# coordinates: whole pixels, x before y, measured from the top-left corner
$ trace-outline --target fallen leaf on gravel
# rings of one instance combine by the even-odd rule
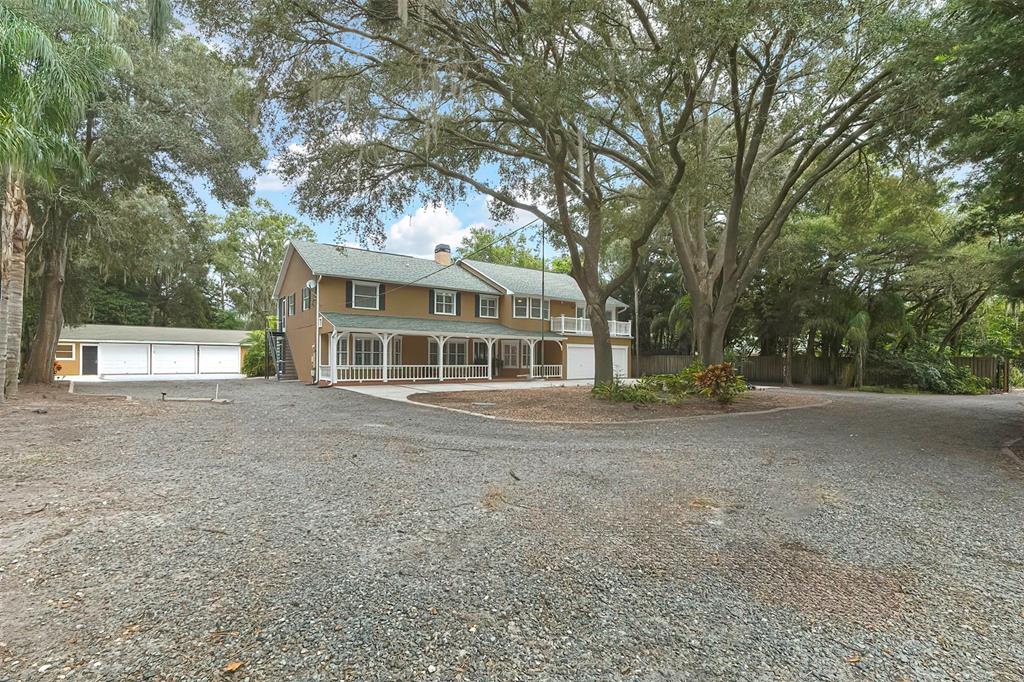
[[[846,657],[845,661],[850,665],[854,665],[860,662],[863,658],[858,654],[854,654]]]
[[[242,661],[237,660],[233,660],[223,667],[223,672],[228,673],[233,673],[240,669],[244,665]]]

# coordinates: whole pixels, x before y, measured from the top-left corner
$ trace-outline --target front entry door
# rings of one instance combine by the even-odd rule
[[[97,346],[91,346],[83,345],[81,348],[81,374],[94,376],[98,374],[98,350]]]

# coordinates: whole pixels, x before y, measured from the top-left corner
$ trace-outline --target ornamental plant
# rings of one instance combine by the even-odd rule
[[[711,364],[694,374],[694,382],[700,395],[723,404],[728,404],[734,401],[736,397],[747,390],[747,383],[736,371],[731,363]]]

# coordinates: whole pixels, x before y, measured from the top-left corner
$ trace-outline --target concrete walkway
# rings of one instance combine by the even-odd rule
[[[411,402],[408,397],[422,393],[440,393],[464,391],[483,391],[529,389],[586,386],[593,385],[591,380],[538,381],[490,381],[477,383],[459,382],[418,384],[420,383],[349,385],[336,387],[344,390],[380,398],[402,402]]]

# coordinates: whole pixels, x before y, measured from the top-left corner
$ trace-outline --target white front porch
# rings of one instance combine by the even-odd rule
[[[381,383],[398,382],[409,383],[422,382],[560,379],[564,376],[564,340],[559,338],[529,337],[508,338],[495,336],[412,334],[384,331],[335,329],[319,335],[319,360],[317,378],[321,384]]]

